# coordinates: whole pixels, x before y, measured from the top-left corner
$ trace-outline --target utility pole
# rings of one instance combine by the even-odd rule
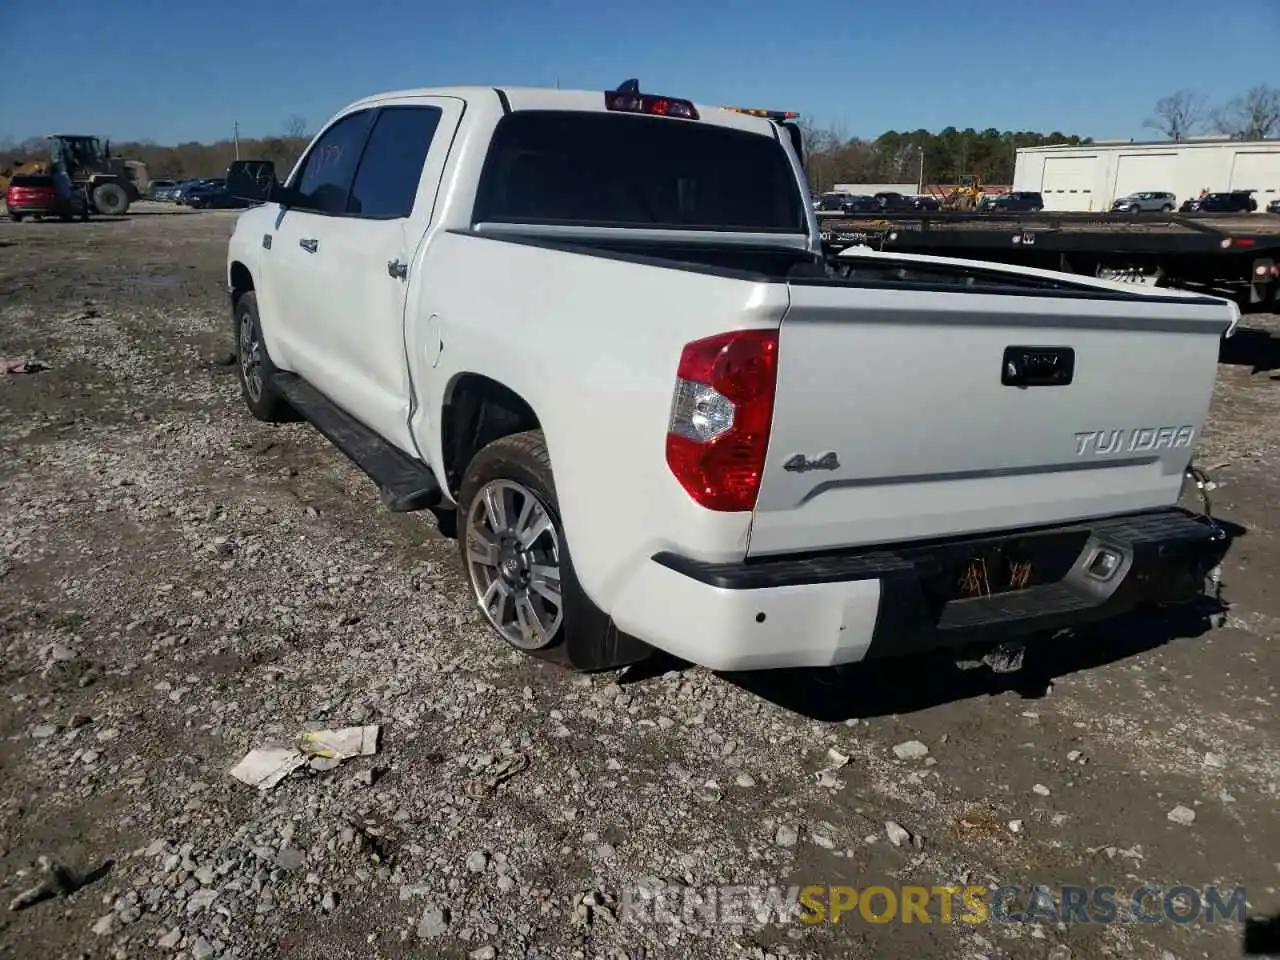
[[[924,195],[925,191],[925,174],[924,169],[925,157],[925,153],[923,145],[918,145],[919,155],[918,190],[918,195]]]
[[[233,136],[235,155],[236,160],[240,160],[239,134],[238,133],[239,128],[238,124],[238,120],[233,120]]]

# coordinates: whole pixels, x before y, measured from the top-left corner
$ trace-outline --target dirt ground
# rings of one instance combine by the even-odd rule
[[[1202,611],[1127,619],[1076,637],[1041,641],[1020,674],[961,671],[934,657],[860,669],[832,684],[792,675],[726,677],[672,664],[585,679],[531,662],[490,638],[472,610],[453,546],[423,516],[387,514],[365,478],[306,425],[264,426],[246,414],[228,358],[231,332],[221,283],[232,215],[140,207],[115,222],[0,224],[0,357],[33,359],[45,368],[0,378],[0,957],[605,958],[1218,958],[1242,955],[1246,925],[1238,920],[1132,922],[1127,906],[1142,883],[1154,885],[1149,911],[1174,887],[1245,889],[1249,917],[1280,916],[1280,683],[1277,503],[1280,499],[1280,317],[1254,315],[1225,352],[1201,463],[1215,474],[1214,511],[1240,529],[1224,568],[1225,621]],[[758,924],[678,908],[680,885],[1018,885],[1012,916],[929,922],[874,922],[855,909],[837,922]],[[381,723],[379,752],[328,770],[306,768],[261,794],[227,775],[246,751],[311,729]],[[1035,885],[1117,888],[1117,923],[1056,923],[1051,912],[1020,917]],[[66,890],[19,910],[7,902],[52,876],[41,856],[67,868]],[[678,919],[637,916],[632,893],[665,885]],[[1186,889],[1169,904],[1195,914]]]

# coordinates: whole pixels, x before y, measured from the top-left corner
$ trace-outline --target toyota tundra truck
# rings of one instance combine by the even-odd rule
[[[659,650],[715,670],[826,667],[932,649],[1016,642],[1136,609],[1196,599],[1221,552],[1214,523],[1177,505],[1211,400],[1220,339],[1233,331],[1239,312],[1223,299],[988,263],[848,250],[836,270],[825,264],[791,117],[649,94],[632,81],[612,91],[468,87],[385,93],[350,104],[325,124],[283,183],[260,161],[229,170],[229,190],[257,205],[237,218],[226,273],[244,401],[259,421],[307,420],[369,476],[389,511],[430,511],[457,546],[474,601],[493,632],[516,648],[584,670],[618,668]]]

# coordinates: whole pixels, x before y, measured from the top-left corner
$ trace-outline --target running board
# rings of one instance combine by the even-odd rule
[[[307,382],[294,373],[278,372],[272,377],[272,385],[289,404],[369,477],[378,487],[383,504],[392,512],[412,512],[436,506],[441,502],[441,489],[431,469],[391,444],[347,413]]]

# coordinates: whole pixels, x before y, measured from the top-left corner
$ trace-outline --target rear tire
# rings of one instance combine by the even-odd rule
[[[539,659],[581,672],[613,670],[647,660],[654,652],[647,644],[618,630],[612,619],[589,598],[578,580],[564,533],[549,455],[542,430],[532,430],[497,439],[479,451],[465,469],[458,499],[457,518],[459,552],[475,600],[490,628],[512,646]],[[509,530],[507,538],[495,534],[489,510],[496,494],[501,494],[507,522],[496,524]],[[548,620],[539,619],[540,634],[524,629],[531,615],[550,615]],[[532,506],[526,515],[517,499],[532,498]],[[504,588],[494,586],[505,572],[511,575]],[[526,550],[514,530],[525,531]],[[550,597],[559,597],[561,606],[555,611]],[[523,613],[518,613],[517,600],[523,600]]]
[[[534,430],[499,438],[479,451],[465,470],[458,503],[459,551],[475,601],[491,629],[514,648],[538,656],[563,644],[566,606],[562,586],[563,569],[568,560],[550,461],[542,431]]]
[[[1161,211],[1163,213],[1169,213],[1173,211],[1172,205],[1167,205],[1162,206]]]
[[[22,222],[24,215],[15,213],[10,213],[10,219],[14,222]]]
[[[298,419],[292,408],[275,390],[272,384],[272,377],[277,371],[268,354],[262,336],[255,294],[251,291],[240,296],[235,305],[236,361],[243,396],[247,407],[256,419],[268,423],[291,422]]]
[[[92,195],[94,205],[103,214],[109,216],[116,216],[123,215],[129,207],[129,197],[124,188],[115,183],[103,183],[95,188]]]

